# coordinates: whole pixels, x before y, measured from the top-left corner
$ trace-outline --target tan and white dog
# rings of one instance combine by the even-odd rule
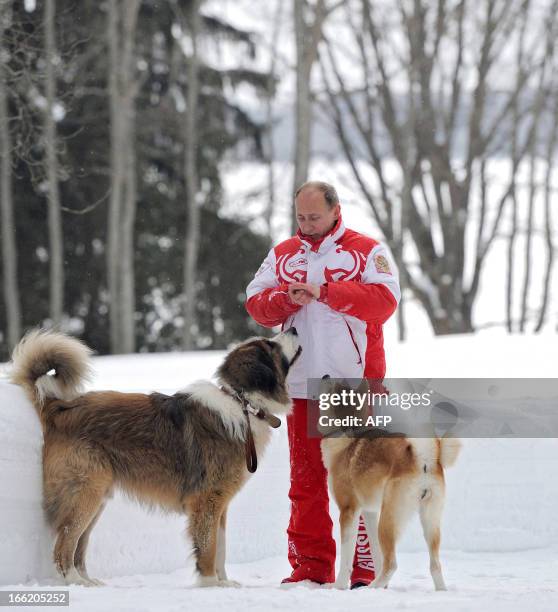
[[[271,339],[251,338],[230,351],[218,371],[218,385],[206,381],[198,382],[173,395],[130,393],[107,391],[83,393],[81,389],[90,372],[89,349],[78,340],[59,333],[36,331],[29,333],[14,350],[12,380],[23,387],[38,413],[44,433],[43,462],[44,511],[49,524],[56,532],[54,559],[58,571],[68,583],[88,585],[100,584],[88,576],[85,559],[89,536],[114,488],[119,487],[142,502],[186,515],[193,544],[199,586],[231,586],[225,571],[225,537],[227,509],[230,501],[248,479],[247,461],[263,451],[270,437],[270,425],[277,426],[279,421],[274,415],[288,413],[292,407],[286,388],[286,376],[301,351],[295,329],[291,329]]]
[[[373,435],[365,437],[325,437],[321,443],[323,459],[328,472],[329,486],[340,512],[341,550],[340,568],[334,587],[347,589],[356,541],[359,516],[364,518],[374,557],[376,577],[370,586],[378,588],[387,586],[397,567],[395,551],[396,543],[407,521],[417,511],[419,515],[430,556],[430,570],[436,590],[446,590],[439,559],[440,537],[440,525],[445,493],[444,469],[454,465],[462,444],[457,438],[409,438],[401,436]]]

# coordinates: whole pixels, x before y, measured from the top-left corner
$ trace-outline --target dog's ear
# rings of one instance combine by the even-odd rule
[[[218,371],[219,375],[225,379],[240,385],[245,391],[260,391],[270,393],[276,390],[278,381],[276,365],[268,349],[263,345],[255,342],[240,347],[230,354]]]
[[[286,378],[291,367],[291,363],[285,355],[281,349],[280,345],[276,342],[271,340],[262,339],[263,343],[270,349],[272,355],[280,355],[278,360],[271,364],[271,369],[275,368],[276,372],[282,375],[283,378]],[[269,362],[267,365],[270,366]]]
[[[277,382],[276,377],[272,369],[262,363],[257,363],[252,373],[250,382],[252,387],[256,390],[270,393],[275,390]]]
[[[247,387],[250,387],[256,390],[271,392],[276,388],[277,382],[276,367],[272,357],[269,352],[264,349],[263,346],[255,345],[250,348],[250,357],[246,360],[245,364],[248,370],[245,374],[248,383]]]

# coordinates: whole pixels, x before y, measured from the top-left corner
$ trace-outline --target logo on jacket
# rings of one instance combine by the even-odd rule
[[[391,270],[388,261],[385,256],[381,255],[377,255],[374,259],[375,266],[377,273],[391,274]]]
[[[287,265],[288,268],[292,270],[293,269],[299,268],[303,266],[306,266],[308,262],[306,258],[300,258],[298,259],[289,261]]]
[[[366,264],[366,257],[361,253],[355,250],[343,251],[349,255],[352,261],[352,266],[349,262],[350,267],[349,269],[341,268],[334,268],[334,269],[326,267],[324,271],[325,282],[345,281],[355,279],[359,280],[361,275],[365,268]],[[335,252],[340,253],[344,250],[339,246]]]
[[[305,282],[307,273],[306,269],[308,260],[300,255],[304,253],[304,249],[302,249],[293,254],[288,253],[280,256],[277,260],[276,267],[278,277],[287,282]]]

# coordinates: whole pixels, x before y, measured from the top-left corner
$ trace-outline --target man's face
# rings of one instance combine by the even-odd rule
[[[308,189],[301,192],[296,199],[295,203],[297,223],[302,233],[309,236],[315,240],[327,234],[334,225],[339,217],[340,213],[340,205],[338,204],[332,208],[327,205],[323,193],[317,190]]]

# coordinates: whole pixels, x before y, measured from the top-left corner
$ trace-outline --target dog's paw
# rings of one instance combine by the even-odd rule
[[[447,590],[443,576],[440,570],[431,570],[431,573],[435,588],[436,591],[445,591]]]
[[[92,587],[101,586],[103,583],[100,581],[94,580],[81,576],[78,572],[74,570],[75,571],[69,571],[64,578],[67,585],[75,585],[79,586]]]
[[[91,578],[85,570],[77,570],[79,574],[84,581],[86,581],[87,585],[85,586],[105,586],[105,583],[99,579],[93,578]]]
[[[225,580],[219,580],[218,585],[216,586],[223,587],[230,587],[237,588],[242,587],[242,584],[237,581],[228,579],[223,579]]]
[[[196,588],[210,587],[217,586],[221,586],[220,582],[216,576],[198,576],[193,586]]]

